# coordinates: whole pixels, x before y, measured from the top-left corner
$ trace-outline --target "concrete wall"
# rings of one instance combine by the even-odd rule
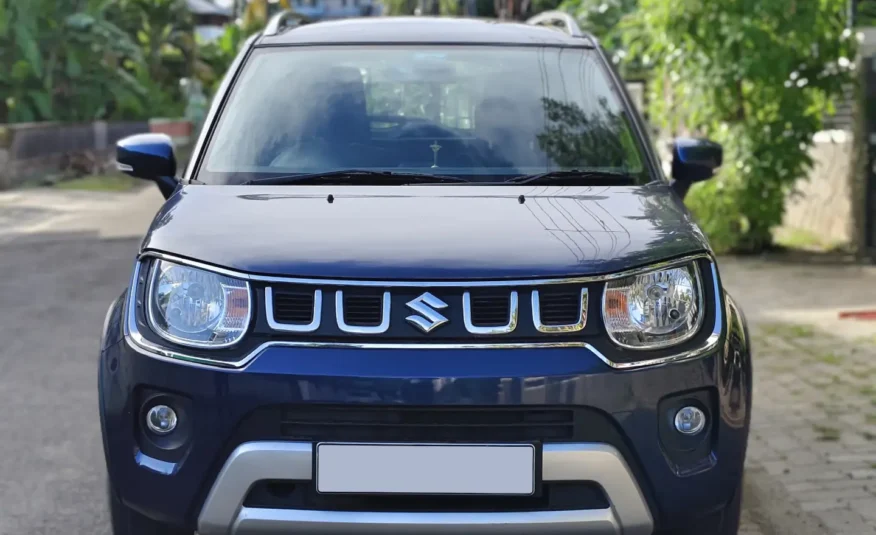
[[[169,134],[179,146],[188,144],[191,136],[191,123],[181,120],[155,119],[151,121],[129,122],[101,122],[74,124],[52,123],[35,123],[0,125],[0,190],[16,187],[29,180],[59,174],[66,170],[85,167],[102,168],[113,160],[116,141],[130,135],[148,132],[160,132]]]
[[[854,145],[852,135],[844,130],[821,132],[815,136],[815,143],[810,154],[815,162],[807,180],[800,180],[786,202],[786,212],[779,232],[790,232],[799,231],[815,237],[824,245],[852,243],[853,237],[853,202],[850,177],[851,177]]]

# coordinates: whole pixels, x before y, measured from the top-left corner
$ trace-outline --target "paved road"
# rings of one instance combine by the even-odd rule
[[[104,499],[104,468],[97,416],[95,366],[99,332],[108,303],[124,288],[141,235],[161,200],[152,188],[136,194],[85,194],[44,191],[0,195],[0,415],[0,535],[62,534],[67,535],[101,535],[109,532]],[[784,495],[782,487],[767,493],[762,484],[746,496],[745,535],[805,534],[797,528],[779,531],[755,525],[776,510]],[[754,302],[761,293],[746,282],[746,269],[760,271],[758,266],[726,268],[724,278],[740,285],[740,300]],[[785,508],[782,513],[789,518],[798,517],[799,509]],[[755,482],[766,475],[761,471],[752,475]]]
[[[66,534],[99,535],[109,532],[103,492],[104,464],[97,414],[95,370],[99,333],[108,304],[124,288],[141,235],[160,200],[150,189],[139,195],[103,195],[45,192],[0,194],[0,416],[0,528],[0,535]]]

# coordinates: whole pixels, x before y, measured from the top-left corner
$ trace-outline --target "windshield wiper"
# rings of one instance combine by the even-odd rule
[[[440,175],[386,171],[353,169],[325,172],[287,175],[253,179],[243,182],[242,185],[276,185],[318,183],[331,184],[339,179],[343,179],[355,177],[362,177],[361,184],[396,185],[401,185],[413,183],[465,183],[470,181],[465,179],[448,175]]]
[[[609,171],[577,170],[565,170],[561,171],[554,171],[536,174],[517,176],[506,181],[506,183],[517,184],[544,184],[560,182],[570,183],[573,186],[575,181],[580,181],[589,184],[596,183],[600,184],[623,185],[633,185],[637,182],[635,177],[625,173]]]

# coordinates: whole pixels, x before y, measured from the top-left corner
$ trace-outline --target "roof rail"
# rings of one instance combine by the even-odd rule
[[[585,36],[578,25],[576,21],[569,13],[557,10],[543,12],[527,20],[526,24],[539,26],[543,26],[563,31],[573,37],[583,37]]]
[[[286,10],[279,13],[270,19],[261,35],[268,36],[277,35],[288,29],[306,24],[312,22],[309,18],[292,10]]]

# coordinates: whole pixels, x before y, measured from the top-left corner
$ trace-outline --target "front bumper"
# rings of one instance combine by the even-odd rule
[[[741,317],[728,299],[725,335],[714,354],[682,363],[630,371],[615,370],[581,348],[490,350],[394,350],[269,348],[244,371],[209,369],[158,360],[135,351],[121,333],[121,299],[109,313],[100,359],[99,384],[101,423],[110,482],[124,504],[156,520],[202,532],[268,533],[301,529],[318,533],[471,532],[534,533],[637,533],[683,525],[723,508],[732,498],[741,478],[747,441],[751,394],[751,362]],[[282,431],[282,417],[269,416],[288,407],[309,415],[327,406],[355,411],[399,408],[466,409],[565,409],[575,412],[575,434],[543,441],[543,481],[577,478],[598,483],[609,499],[610,507],[567,510],[462,513],[450,511],[418,512],[355,511],[243,506],[246,487],[261,477],[294,476],[304,481],[311,479],[311,442]],[[706,393],[713,403],[714,439],[704,462],[676,462],[661,442],[662,407],[668,399]],[[190,440],[185,448],[172,454],[142,447],[139,424],[144,397],[156,393],[185,398]],[[410,437],[338,435],[340,429],[330,425],[317,440],[396,442]],[[474,434],[475,442],[500,442],[505,439],[483,439]],[[276,451],[284,451],[284,462],[276,462]],[[225,477],[243,471],[243,479]]]
[[[479,512],[475,513],[322,511],[247,507],[242,500],[256,483],[266,480],[283,480],[306,481],[312,478],[313,456],[311,443],[295,442],[250,442],[239,446],[229,457],[212,487],[198,518],[198,532],[202,535],[241,535],[301,532],[319,534],[380,534],[409,533],[440,534],[454,533],[489,534],[542,534],[649,535],[653,528],[652,516],[627,464],[614,447],[598,444],[548,444],[543,448],[542,477],[544,481],[588,480],[598,483],[609,497],[611,507],[602,509],[522,512]]]
[[[505,373],[500,377],[484,377],[479,373],[448,379],[414,379],[399,377],[343,377],[316,374],[319,365],[345,369],[337,363],[367,357],[379,360],[423,358],[417,351],[370,352],[366,357],[361,350],[271,350],[246,372],[208,370],[159,361],[133,351],[124,340],[105,348],[101,361],[101,412],[109,477],[123,503],[154,519],[210,534],[222,529],[246,533],[272,532],[303,525],[324,533],[390,532],[407,530],[412,522],[422,532],[491,531],[498,520],[510,533],[616,533],[624,525],[647,527],[652,517],[654,526],[663,529],[724,508],[734,494],[742,473],[748,429],[749,381],[724,378],[726,359],[719,355],[665,367],[621,373],[575,350],[447,352],[429,352],[429,359],[445,357],[447,366],[461,367],[461,357],[509,373],[523,359],[538,363],[532,375]],[[612,507],[604,510],[461,514],[439,513],[401,514],[282,509],[239,508],[246,494],[238,490],[264,473],[260,460],[247,481],[228,488],[225,477],[218,476],[224,467],[238,467],[237,453],[279,442],[288,448],[299,448],[301,462],[268,462],[271,477],[283,476],[282,470],[301,470],[294,475],[310,479],[310,442],[298,443],[281,431],[282,421],[259,419],[279,405],[305,411],[328,404],[337,407],[458,407],[474,408],[565,407],[593,417],[577,427],[573,442],[544,443],[543,479],[581,477],[598,483],[605,490]],[[715,438],[706,463],[684,473],[668,458],[658,439],[660,432],[658,408],[665,398],[705,390],[715,392]],[[141,449],[138,427],[144,390],[184,396],[189,402],[186,413],[191,425],[189,446],[175,459]],[[594,453],[574,453],[604,446],[599,463],[586,460]],[[618,509],[619,500],[631,500],[642,495],[640,504]],[[562,363],[578,362],[579,373],[564,373]],[[222,494],[235,503],[217,508],[215,499]],[[640,490],[632,493],[612,491],[614,484]],[[556,463],[553,459],[578,455],[581,461]],[[611,470],[603,460],[617,458]],[[576,463],[587,469],[574,476]],[[306,369],[307,375],[294,374],[295,369]],[[323,440],[332,439],[329,427]],[[593,470],[609,470],[596,476]]]

